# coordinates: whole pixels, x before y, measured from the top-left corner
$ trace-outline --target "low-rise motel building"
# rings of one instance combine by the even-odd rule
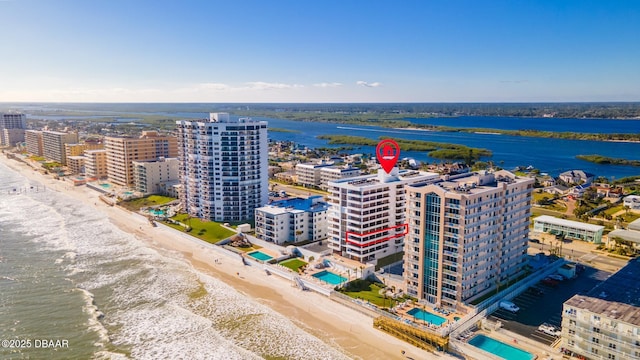
[[[408,294],[436,306],[451,309],[457,309],[466,303],[489,293],[523,275],[527,264],[528,237],[532,194],[534,179],[526,177],[519,177],[507,171],[502,170],[495,172],[481,172],[447,176],[435,183],[407,185],[407,218],[409,226],[405,247],[404,264],[404,276]]]
[[[569,239],[581,240],[598,244],[602,242],[604,226],[597,225],[568,220],[546,215],[535,217],[533,230],[537,233],[549,233],[553,235],[564,236]]]
[[[640,358],[640,287],[638,283],[640,276],[640,263],[639,259],[634,259],[606,280],[591,290],[585,295],[575,295],[563,304],[562,320],[561,347],[566,355],[571,355],[584,359],[595,359],[636,360]]]
[[[408,231],[408,226],[405,218],[406,202],[406,186],[413,184],[426,184],[435,182],[439,179],[439,175],[435,173],[407,170],[400,170],[394,167],[388,175],[382,168],[377,174],[361,176],[328,182],[329,200],[328,222],[329,230],[328,237],[329,247],[336,254],[363,263],[369,262],[404,251],[404,238]]]

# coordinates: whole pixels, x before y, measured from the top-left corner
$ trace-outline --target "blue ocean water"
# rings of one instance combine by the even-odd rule
[[[57,185],[33,183],[0,162],[0,342],[0,359],[220,359],[347,359],[343,353],[301,329],[284,316],[243,295],[223,282],[194,268],[181,254],[154,248],[132,234],[121,231],[100,211],[54,189]],[[44,348],[35,342],[44,340],[67,341],[68,347]],[[15,341],[25,341],[17,347]]]
[[[341,147],[341,145],[328,145],[328,141],[316,137],[325,134],[354,135],[377,139],[381,137],[396,137],[404,139],[432,141],[459,144],[492,150],[493,156],[481,160],[492,161],[497,165],[507,169],[531,165],[546,173],[556,176],[563,171],[579,169],[611,179],[640,175],[640,167],[613,165],[600,165],[576,159],[576,155],[596,154],[610,157],[640,160],[640,143],[588,141],[523,137],[491,134],[404,130],[391,129],[372,126],[358,126],[333,123],[304,122],[269,118],[255,117],[269,122],[269,127],[291,129],[295,133],[269,132],[269,138],[273,140],[289,140],[311,148],[326,147]],[[593,133],[640,133],[640,119],[621,120],[617,119],[585,119],[463,116],[455,117],[416,119],[407,119],[414,122],[459,127],[477,127],[499,129],[528,129]],[[88,114],[107,114],[117,117],[118,114],[164,115],[173,117],[177,120],[187,118],[208,118],[208,111],[218,111],[219,104],[43,104],[20,105],[27,114],[31,111],[82,111]],[[423,162],[438,163],[443,161],[429,157],[426,152],[409,152],[401,152],[401,157],[411,157]],[[375,148],[364,146],[351,149],[350,153],[375,154]],[[224,111],[230,111],[233,117],[232,105],[227,104]]]

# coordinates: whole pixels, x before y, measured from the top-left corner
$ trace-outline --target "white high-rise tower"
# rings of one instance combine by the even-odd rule
[[[209,119],[177,121],[180,168],[179,173],[182,186],[181,199],[183,207],[191,216],[218,221],[241,221],[253,218],[255,209],[266,204],[268,200],[268,158],[267,121],[257,121],[247,118],[231,118],[228,113],[211,113]]]

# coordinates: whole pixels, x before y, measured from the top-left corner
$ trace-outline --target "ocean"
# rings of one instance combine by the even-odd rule
[[[348,359],[342,352],[301,329],[285,317],[243,295],[221,281],[197,270],[179,254],[152,248],[131,234],[121,231],[98,211],[62,194],[32,182],[0,163],[0,342],[0,359],[308,359]]]

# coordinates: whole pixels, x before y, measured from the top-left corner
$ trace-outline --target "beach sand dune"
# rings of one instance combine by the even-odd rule
[[[185,234],[177,234],[174,230],[163,226],[153,227],[142,216],[134,216],[128,211],[118,207],[111,207],[99,200],[98,193],[84,186],[76,187],[65,181],[55,180],[50,176],[41,174],[26,164],[8,159],[2,154],[0,161],[30,179],[41,183],[51,189],[66,194],[95,208],[113,223],[124,231],[132,233],[152,247],[164,251],[176,251],[181,253],[194,267],[223,281],[247,296],[286,316],[303,329],[333,346],[341,349],[349,356],[358,359],[406,359],[455,358],[445,354],[433,354],[414,347],[372,327],[373,319],[314,292],[300,290],[291,283],[274,275],[269,276],[261,269],[256,266],[245,266],[236,255],[210,249],[196,239],[189,237]]]

